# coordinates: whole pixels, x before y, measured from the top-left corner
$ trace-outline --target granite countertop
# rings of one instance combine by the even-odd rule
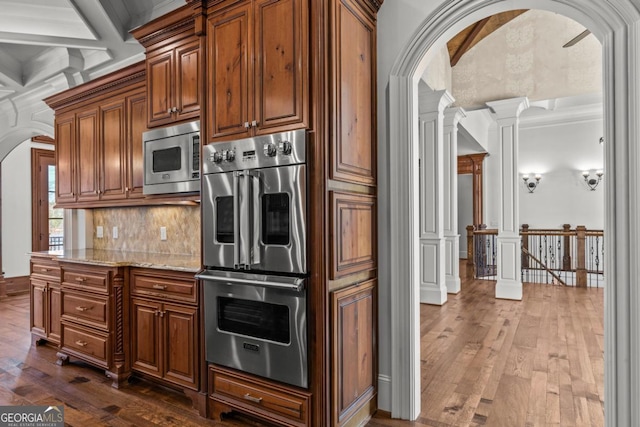
[[[79,263],[115,267],[127,266],[130,267],[139,267],[180,271],[191,272],[195,273],[201,270],[201,262],[200,255],[169,254],[138,252],[109,250],[87,249],[82,249],[78,250],[50,251],[35,252],[31,254],[50,256],[62,261],[70,261]]]

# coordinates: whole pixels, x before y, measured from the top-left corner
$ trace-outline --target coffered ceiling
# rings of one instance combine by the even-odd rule
[[[119,63],[137,55],[142,59],[142,48],[129,34],[130,30],[184,4],[184,0],[0,0],[0,92],[0,100],[13,99],[43,85],[56,76],[64,76],[71,86],[117,68]]]

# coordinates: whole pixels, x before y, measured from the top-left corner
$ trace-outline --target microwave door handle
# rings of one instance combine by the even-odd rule
[[[240,232],[240,221],[239,190],[240,186],[239,183],[241,175],[241,171],[233,171],[233,204],[234,226],[234,246],[233,250],[234,264],[234,268],[237,269],[241,268],[240,261],[240,251],[241,247]]]

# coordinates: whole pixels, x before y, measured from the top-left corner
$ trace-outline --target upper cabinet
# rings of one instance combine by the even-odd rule
[[[199,118],[202,93],[203,74],[202,76],[201,38],[195,34],[195,19],[190,5],[186,5],[172,13],[168,14],[132,31],[133,36],[146,48],[146,55],[148,114],[147,118],[149,127],[165,125]]]
[[[131,202],[142,198],[143,166],[142,134],[146,129],[145,63],[139,63],[120,71],[53,96],[44,101],[55,110],[56,148],[56,205],[65,208],[82,208],[111,206],[127,204],[139,204],[145,201]]]
[[[209,9],[206,29],[207,39],[207,58],[208,142],[240,138],[307,127],[309,106],[308,83],[308,2],[299,0],[254,0],[248,1],[215,3]]]

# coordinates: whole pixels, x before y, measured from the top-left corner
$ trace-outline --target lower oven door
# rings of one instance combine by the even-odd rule
[[[206,352],[206,361],[233,368],[289,384],[308,388],[307,343],[307,302],[305,280],[300,278],[248,274],[207,270],[196,277],[204,281]]]

